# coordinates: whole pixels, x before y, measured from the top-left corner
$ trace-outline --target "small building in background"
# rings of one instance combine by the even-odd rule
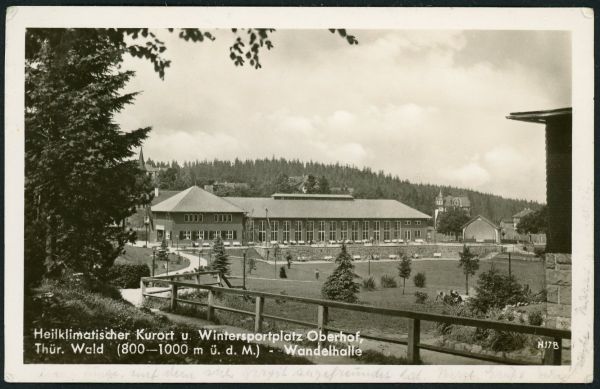
[[[478,215],[465,224],[462,229],[463,231],[463,242],[492,243],[500,243],[500,228],[494,223],[482,216]]]

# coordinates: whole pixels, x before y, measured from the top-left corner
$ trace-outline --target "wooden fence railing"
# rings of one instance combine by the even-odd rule
[[[263,319],[268,319],[290,323],[318,329],[325,334],[329,331],[352,334],[348,331],[328,326],[328,313],[331,308],[405,318],[408,322],[408,336],[402,339],[383,337],[360,332],[362,338],[392,343],[407,345],[407,358],[409,363],[418,363],[420,359],[420,350],[427,350],[496,363],[516,365],[530,364],[532,363],[497,356],[464,351],[422,343],[420,341],[420,326],[423,321],[473,327],[540,336],[548,344],[558,344],[559,347],[547,349],[542,362],[549,365],[562,365],[562,340],[571,338],[571,332],[567,330],[497,321],[415,311],[385,308],[327,300],[216,286],[221,283],[205,284],[200,282],[201,275],[211,275],[219,280],[223,278],[217,271],[211,271],[154,277],[145,277],[141,279],[142,297],[156,298],[169,300],[171,309],[177,309],[177,302],[207,307],[207,320],[213,321],[216,309],[254,317],[254,332],[262,332]],[[317,323],[273,315],[264,313],[264,299],[274,299],[298,302],[317,306]],[[227,294],[255,297],[255,307],[254,312],[216,305],[215,292]],[[180,298],[177,291],[181,288],[208,290],[206,302]],[[146,291],[147,283],[158,284],[168,284],[169,288],[152,291]],[[170,296],[159,296],[155,294],[170,291]],[[183,278],[193,280],[197,282],[184,282],[176,280]]]

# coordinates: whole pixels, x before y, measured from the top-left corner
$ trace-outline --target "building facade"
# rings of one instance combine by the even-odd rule
[[[356,199],[349,195],[291,194],[275,194],[267,198],[239,197],[220,197],[196,187],[192,187],[152,207],[153,221],[155,232],[153,238],[158,241],[163,239],[183,241],[211,240],[218,235],[228,241],[244,243],[269,244],[273,243],[296,244],[356,242],[365,243],[392,243],[428,240],[427,227],[431,217],[395,200],[379,199],[372,200]]]
[[[494,243],[500,243],[500,228],[494,223],[480,215],[473,218],[463,226],[463,242]]]

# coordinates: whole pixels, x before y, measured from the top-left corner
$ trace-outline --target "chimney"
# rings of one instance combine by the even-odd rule
[[[160,188],[156,187],[154,189],[154,196],[155,198],[159,196],[159,189]]]

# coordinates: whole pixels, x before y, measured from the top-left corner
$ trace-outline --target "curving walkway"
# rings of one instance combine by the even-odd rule
[[[187,272],[192,271],[201,266],[207,266],[208,263],[206,259],[198,256],[183,252],[179,252],[179,255],[189,260],[190,264],[186,267],[173,272],[169,272],[169,274],[179,274]],[[138,307],[142,305],[141,288],[132,288],[130,289],[120,289],[121,295],[125,300]],[[149,291],[160,289],[164,289],[164,287],[157,287],[153,288],[147,288],[148,292]],[[168,249],[172,253],[177,253],[177,251],[171,248]]]

